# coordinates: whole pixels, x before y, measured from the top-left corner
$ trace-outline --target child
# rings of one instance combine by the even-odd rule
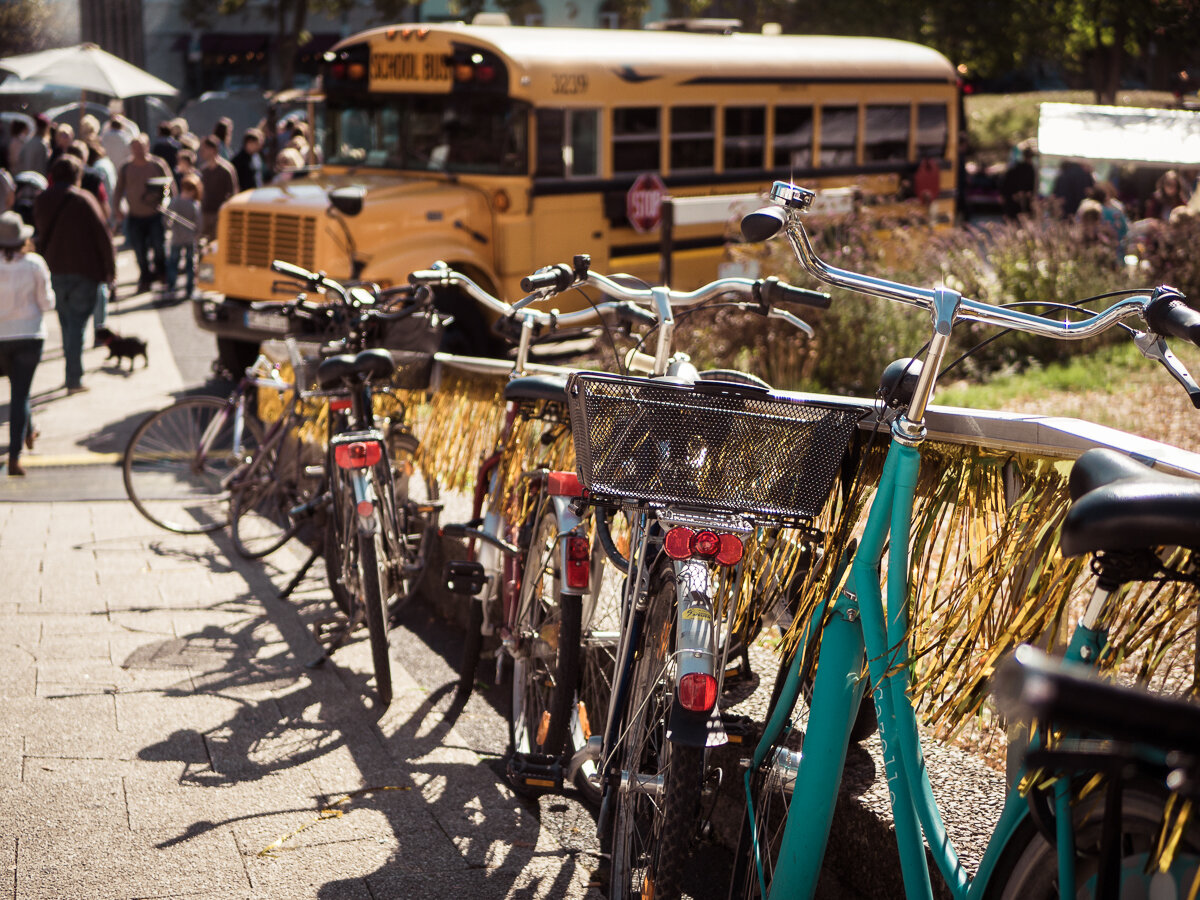
[[[179,192],[171,201],[167,209],[170,226],[168,276],[167,286],[171,294],[175,294],[181,259],[185,263],[186,286],[184,299],[192,299],[194,286],[195,258],[195,249],[201,221],[200,200],[202,186],[199,177],[195,174],[189,173],[181,179]]]

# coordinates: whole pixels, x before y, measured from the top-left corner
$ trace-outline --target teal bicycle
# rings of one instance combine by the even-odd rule
[[[818,882],[851,732],[865,691],[870,687],[880,732],[906,897],[933,897],[926,847],[954,898],[1035,896],[1025,889],[1040,882],[1047,897],[1096,896],[1097,873],[1087,857],[1078,857],[1075,841],[1079,801],[1078,782],[1058,777],[1047,802],[1057,827],[1052,851],[1031,856],[1028,849],[1044,838],[1031,821],[1031,798],[1017,788],[1011,791],[977,872],[969,878],[950,840],[930,788],[912,699],[908,647],[909,548],[926,410],[956,324],[976,322],[1064,340],[1092,337],[1131,318],[1145,323],[1145,331],[1129,329],[1143,354],[1163,364],[1200,407],[1200,389],[1167,347],[1164,335],[1200,340],[1200,318],[1171,287],[1124,297],[1097,314],[1081,309],[1079,319],[1067,321],[970,300],[947,288],[921,289],[833,267],[816,256],[801,220],[816,194],[788,183],[776,182],[770,194],[776,205],[745,217],[742,231],[750,241],[766,240],[782,231],[804,268],[826,284],[927,309],[932,315],[932,333],[923,363],[908,363],[895,382],[907,392],[907,403],[890,423],[891,442],[858,548],[847,553],[834,584],[845,584],[820,601],[805,627],[745,776],[747,811],[730,897],[811,898]],[[1103,655],[1114,610],[1107,589],[1098,587],[1066,650],[1066,659],[1094,667]],[[812,685],[802,752],[787,747],[793,706],[808,683]],[[1132,856],[1142,852],[1144,840],[1131,833],[1113,844]],[[1197,861],[1178,857],[1170,871],[1182,885]],[[1031,864],[1049,871],[1050,876],[1036,883],[1027,876]],[[885,553],[888,576],[881,586]],[[1122,829],[1136,816],[1121,817]]]

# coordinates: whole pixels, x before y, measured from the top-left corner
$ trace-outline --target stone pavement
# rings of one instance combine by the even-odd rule
[[[290,545],[259,563],[239,560],[224,535],[176,537],[144,521],[120,493],[112,455],[143,412],[163,405],[186,386],[167,348],[159,312],[142,297],[117,304],[110,325],[150,342],[150,370],[123,376],[102,370],[104,351],[86,351],[85,394],[65,397],[56,323],[35,383],[40,446],[25,457],[28,478],[0,478],[0,644],[6,663],[0,670],[0,859],[8,875],[0,881],[0,898],[238,898],[585,897],[596,861],[592,826],[571,803],[524,803],[505,786],[493,763],[502,750],[473,731],[444,721],[447,690],[422,684],[407,667],[415,640],[407,631],[392,642],[396,700],[381,719],[371,705],[369,649],[355,640],[318,669],[304,666],[319,653],[308,627],[327,610],[328,592],[314,578],[289,602],[276,596],[299,565],[303,548]],[[0,381],[0,419],[6,419],[7,380]]]

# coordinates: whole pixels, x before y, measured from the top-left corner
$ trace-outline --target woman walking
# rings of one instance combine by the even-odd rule
[[[22,448],[32,449],[39,432],[33,427],[29,399],[34,373],[40,361],[45,334],[43,314],[56,306],[48,266],[40,255],[24,250],[33,231],[16,212],[8,211],[0,214],[0,365],[8,374],[11,386],[9,455],[7,472],[9,477],[26,475],[20,459]]]

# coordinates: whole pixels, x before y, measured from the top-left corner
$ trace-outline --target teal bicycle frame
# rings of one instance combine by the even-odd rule
[[[778,221],[805,269],[827,283],[930,309],[933,315],[933,336],[906,415],[898,416],[891,426],[893,439],[858,548],[834,579],[836,585],[849,564],[845,587],[823,600],[809,619],[781,691],[744,777],[756,868],[762,896],[792,900],[815,892],[829,835],[851,728],[865,689],[862,667],[864,654],[878,720],[906,898],[933,898],[925,844],[955,898],[977,898],[985,892],[999,857],[1029,813],[1027,799],[1015,788],[1010,791],[975,878],[968,877],[948,836],[930,786],[910,692],[908,640],[909,546],[925,413],[955,322],[964,318],[1069,340],[1090,336],[1144,310],[1148,297],[1129,297],[1087,320],[1063,322],[970,301],[950,289],[922,290],[830,267],[815,256],[796,214],[811,204],[812,193],[777,181],[771,196],[789,209],[761,210],[746,231],[751,240],[770,231]],[[751,784],[786,727],[800,691],[803,649],[813,646],[818,629],[820,640],[808,721],[783,836],[769,892],[764,875]],[[1059,779],[1055,792],[1060,896],[1075,896],[1075,851],[1068,779]],[[1095,665],[1108,638],[1101,620],[1107,593],[1097,590],[1066,651],[1067,660]],[[1163,363],[1179,378],[1165,344],[1159,337],[1142,353]],[[883,601],[881,562],[888,552],[887,605]]]

